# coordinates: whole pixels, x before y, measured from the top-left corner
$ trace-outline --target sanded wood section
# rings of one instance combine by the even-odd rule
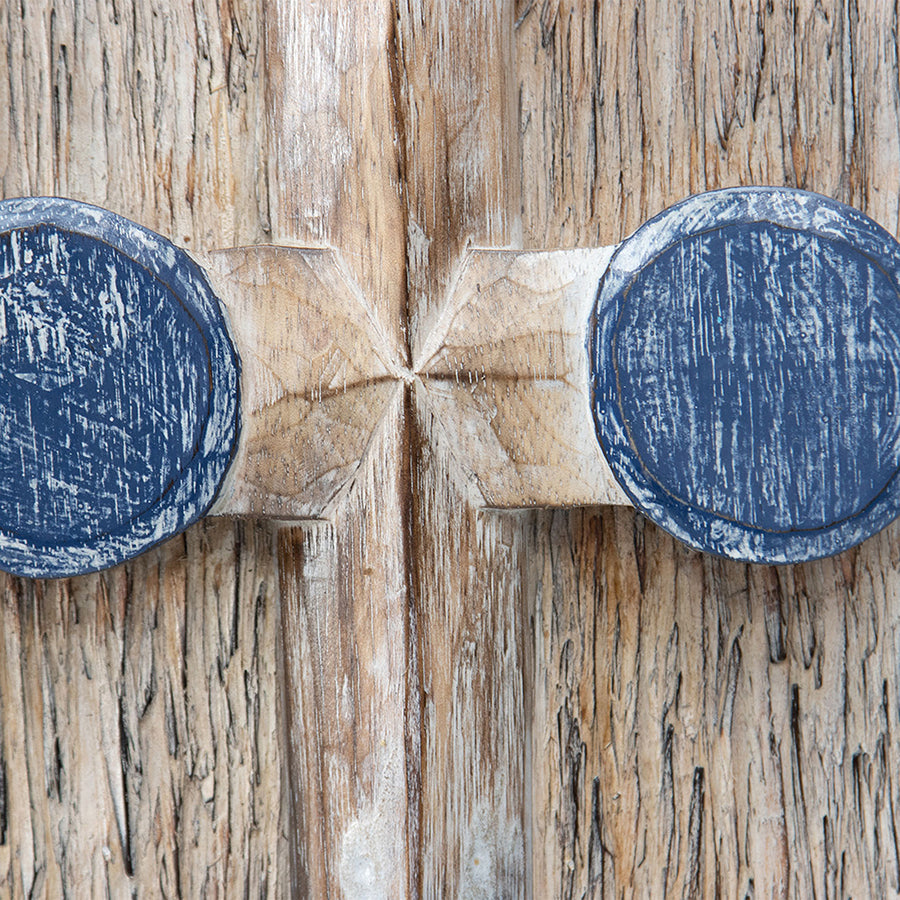
[[[335,250],[266,246],[215,251],[206,258],[215,290],[226,308],[241,359],[241,431],[235,458],[212,513],[290,518],[327,517],[356,473],[402,377],[388,342],[364,295]]]
[[[287,820],[282,818],[282,748],[276,661],[280,621],[272,540],[266,528],[220,520],[198,526],[126,566],[95,576],[46,583],[0,578],[0,895],[14,897],[215,896],[230,892],[284,897],[288,887]],[[4,196],[60,194],[108,207],[191,249],[256,243],[267,238],[260,12],[256,3],[88,3],[4,4],[0,18],[0,189]]]
[[[418,695],[410,647],[405,573],[388,551],[404,530],[398,480],[383,477],[400,471],[403,453],[396,436],[402,428],[403,409],[395,397],[386,420],[386,430],[334,520],[281,529],[278,539],[283,611],[282,639],[285,665],[287,745],[292,793],[290,832],[294,891],[300,897],[415,896],[418,855]]]
[[[338,250],[267,245],[227,249],[198,256],[225,307],[241,361],[241,429],[235,459],[211,513],[289,518],[330,517],[357,472],[390,399],[416,381],[418,399],[436,412],[439,438],[488,506],[513,508],[631,503],[611,474],[598,441],[590,403],[591,389],[587,350],[588,326],[599,282],[614,248],[559,251],[464,250],[447,287],[446,301],[412,371],[393,354],[385,330]],[[413,254],[413,266],[424,264]]]
[[[516,104],[512,44],[512,5],[504,0],[488,0],[464,7],[449,0],[398,0],[395,51],[398,76],[398,111],[402,133],[402,175],[406,184],[408,316],[412,361],[417,372],[430,354],[427,348],[438,334],[449,303],[452,280],[464,263],[464,249],[471,246],[517,249],[520,245],[520,180],[517,173],[518,143],[514,113]]]
[[[484,498],[454,453],[454,420],[444,422],[424,377],[414,395],[411,570],[417,617],[422,677],[421,796],[421,897],[518,897],[527,895],[530,870],[527,819],[527,616],[520,577],[522,548],[515,518],[479,513]],[[401,3],[398,21],[404,142],[403,167],[408,183],[410,322],[415,360],[434,341],[442,345],[455,274],[463,264],[466,245],[502,247],[518,241],[518,180],[514,175],[516,154],[511,5],[500,1],[475,4]]]
[[[421,793],[418,786],[418,648],[409,614],[407,519],[409,463],[403,381],[393,383],[385,404],[369,406],[369,439],[355,472],[332,502],[328,524],[314,523],[283,532],[279,540],[283,614],[285,700],[290,778],[293,889],[298,896],[392,898],[417,895]],[[268,120],[274,137],[269,165],[273,174],[273,230],[277,242],[327,243],[340,253],[370,317],[378,325],[394,368],[406,363],[404,252],[406,234],[401,195],[399,145],[395,107],[395,11],[388,0],[355,5],[329,0],[316,4],[277,3],[267,6]],[[349,343],[344,352],[363,352],[364,343]],[[331,439],[327,431],[318,437],[325,444]]]
[[[629,509],[538,514],[528,542],[535,628],[532,813],[534,897],[885,896],[898,891],[897,627],[900,620],[900,532],[896,525],[836,559],[787,568],[747,567],[688,551]],[[826,8],[818,4],[645,3],[636,8],[562,1],[554,4],[520,3],[516,33],[524,166],[532,186],[523,192],[525,245],[589,245],[615,243],[653,214],[694,191],[743,183],[780,184],[812,189],[859,207],[897,234],[899,114],[894,10],[875,4]]]
[[[424,345],[421,367],[423,395],[434,412],[441,440],[449,445],[448,452],[490,507],[575,506],[630,503],[609,470],[597,437],[590,404],[591,390],[587,342],[588,325],[602,275],[614,248],[593,248],[584,250],[530,252],[473,250],[463,258],[438,325]]]

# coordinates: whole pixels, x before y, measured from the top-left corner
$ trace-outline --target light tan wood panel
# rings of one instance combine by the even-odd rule
[[[368,402],[371,434],[357,468],[329,504],[326,521],[296,526],[279,536],[279,556],[284,614],[284,665],[292,809],[293,889],[299,897],[414,897],[418,880],[420,797],[418,786],[418,649],[409,619],[408,549],[406,535],[409,469],[404,382],[388,383],[382,403]],[[405,251],[406,236],[396,102],[396,11],[389,0],[345,4],[339,0],[300,4],[284,1],[267,6],[268,121],[272,134],[271,158],[274,238],[279,242],[326,244],[335,249],[347,267],[367,315],[381,330],[387,365],[396,369],[407,362]],[[324,443],[341,439],[334,427],[319,436]],[[346,351],[362,352],[364,345],[349,338]]]
[[[749,182],[806,186],[861,206],[896,233],[900,195],[896,39],[891,11],[876,3],[833,10],[814,4],[532,2],[463,4],[405,2],[269,4],[268,60],[272,76],[265,105],[261,13],[254,4],[7,6],[0,21],[8,78],[1,80],[0,182],[4,195],[61,193],[106,205],[194,249],[274,241],[334,243],[361,291],[401,379],[377,417],[363,462],[334,500],[331,520],[281,533],[284,622],[280,626],[269,530],[224,521],[196,528],[137,561],[103,575],[43,585],[3,578],[0,636],[0,884],[12,896],[119,893],[425,896],[883,895],[899,888],[896,824],[897,593],[900,540],[896,527],[834,560],[784,569],[742,566],[689,552],[628,509],[538,513],[478,512],[484,500],[454,456],[416,366],[446,308],[448,286],[468,245],[591,246],[615,243],[664,206],[702,188]],[[275,662],[284,647],[285,705],[279,710]],[[295,791],[289,819],[282,796],[287,755]]]
[[[788,568],[744,566],[688,551],[629,509],[543,513],[528,540],[536,640],[533,743],[534,896],[884,896],[900,889],[897,817],[897,637],[900,620],[900,530],[895,526],[835,559]],[[532,190],[523,192],[525,242],[582,245],[620,240],[648,216],[694,191],[741,183],[783,184],[812,189],[858,205],[897,233],[899,113],[894,12],[879,4],[848,5],[736,3],[595,5],[563,1],[520,5],[517,35],[524,172],[533,173]]]
[[[276,667],[279,621],[273,545],[267,528],[219,520],[199,526],[132,563],[95,576],[41,584],[1,577],[0,632],[0,893],[4,896],[214,896],[230,891],[282,897],[288,888],[286,822],[282,817],[282,749]],[[60,194],[108,207],[158,231],[188,249],[262,241],[268,235],[261,14],[257,3],[86,3],[8,3],[0,11],[0,185],[3,195]]]

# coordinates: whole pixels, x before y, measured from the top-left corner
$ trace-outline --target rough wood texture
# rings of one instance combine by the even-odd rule
[[[299,896],[391,898],[416,895],[418,885],[420,802],[418,766],[419,696],[417,641],[410,611],[407,526],[409,467],[404,382],[392,383],[383,409],[371,408],[373,434],[353,475],[333,503],[329,524],[314,523],[284,532],[279,541],[283,609],[285,694],[291,791],[293,888]],[[325,242],[337,249],[361,292],[360,301],[382,334],[389,364],[396,368],[408,362],[403,251],[405,239],[395,101],[394,16],[392,3],[382,0],[349,7],[338,0],[313,4],[269,4],[267,24],[268,118],[272,132],[273,230],[277,241]]]
[[[383,431],[331,521],[281,535],[286,629],[277,633],[268,533],[257,526],[208,525],[115,573],[53,585],[4,581],[0,653],[0,871],[12,896],[138,892],[172,896],[288,894],[286,866],[293,856],[296,893],[361,895],[414,896],[877,896],[898,890],[896,725],[900,536],[897,527],[832,561],[775,570],[726,563],[685,550],[627,508],[549,513],[476,512],[480,498],[436,429],[434,408],[417,386],[401,388],[386,406]],[[6,195],[57,190],[102,203],[165,234],[210,248],[269,240],[267,184],[280,153],[296,163],[272,189],[278,224],[273,237],[334,242],[385,330],[392,358],[407,366],[406,335],[425,347],[465,245],[610,246],[660,209],[696,190],[737,182],[795,183],[851,202],[897,233],[900,106],[892,11],[875,4],[832,11],[805,0],[792,6],[645,3],[633,8],[563,0],[510,7],[411,2],[362,5],[346,18],[314,4],[305,27],[270,5],[270,26],[299,36],[290,54],[317,87],[291,96],[271,159],[260,129],[260,19],[251,7],[199,5],[191,11],[87,7],[76,28],[66,10],[4,8],[0,46],[7,55],[0,182]],[[279,639],[285,642],[287,741],[277,740],[274,662]],[[280,808],[281,747],[289,748],[296,794],[291,827]],[[413,438],[408,457],[396,435],[406,427]],[[511,139],[519,121],[521,163]]]
[[[280,629],[268,533],[222,521],[193,530],[125,567],[68,581],[22,582],[2,577],[0,697],[3,735],[0,867],[5,896],[117,896],[138,888],[165,896],[209,896],[232,884],[261,894],[287,883],[281,812],[281,747],[277,703],[275,652]]]
[[[900,889],[896,833],[898,769],[896,635],[900,615],[897,525],[833,560],[782,569],[743,566],[688,552],[629,509],[538,514],[530,542],[535,632],[532,817],[535,897],[685,896],[886,896]],[[782,184],[815,190],[856,205],[894,233],[898,233],[898,102],[895,10],[882,5],[652,3],[629,7],[562,2],[519,4],[517,37],[524,167],[533,189],[523,192],[525,245],[611,244],[672,202],[698,190],[742,183]]]
[[[271,534],[259,525],[217,521],[202,525],[134,562],[97,576],[47,583],[0,579],[0,895],[17,897],[156,896],[286,895],[288,885],[287,821],[282,818],[282,747],[276,663],[280,618]],[[7,3],[0,13],[0,186],[3,196],[60,194],[104,206],[191,248],[256,243],[266,238],[268,218],[265,184],[260,10],[256,3],[87,3]]]

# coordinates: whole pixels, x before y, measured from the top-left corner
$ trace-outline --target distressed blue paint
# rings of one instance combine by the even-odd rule
[[[780,189],[733,189],[692,198],[651,221],[620,247],[601,285],[592,328],[593,404],[598,436],[614,473],[637,506],[674,535],[701,549],[748,561],[793,562],[833,554],[866,538],[900,514],[900,247],[889,234],[857,211],[812,194]]]
[[[153,233],[108,212],[72,201],[43,198],[0,202],[0,568],[30,576],[62,576],[104,568],[128,558],[191,524],[210,507],[233,456],[238,426],[238,363],[219,305],[201,271],[183,252]]]

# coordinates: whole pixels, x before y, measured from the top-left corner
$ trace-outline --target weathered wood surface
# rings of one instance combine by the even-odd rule
[[[355,472],[333,499],[331,519],[285,530],[279,537],[290,807],[293,888],[297,896],[387,898],[414,895],[419,878],[420,797],[418,764],[419,652],[410,598],[408,517],[409,445],[405,438],[408,413],[403,381],[389,380],[382,404],[370,403],[370,436]],[[279,242],[324,243],[337,248],[360,292],[359,302],[377,328],[389,366],[404,366],[409,358],[405,320],[405,224],[400,176],[402,167],[395,109],[394,7],[385,0],[354,6],[336,2],[268,5],[266,22],[267,96],[274,238]]]
[[[204,524],[134,563],[103,575],[44,585],[4,578],[0,628],[0,882],[8,894],[288,895],[292,866],[297,893],[360,896],[365,877],[373,896],[770,896],[886,895],[900,888],[896,837],[898,527],[833,560],[778,570],[727,563],[686,550],[627,508],[517,513],[476,511],[482,500],[438,433],[433,406],[405,386],[388,402],[382,437],[330,523],[282,533],[280,545],[286,604],[280,630],[271,535],[263,524]],[[10,76],[1,83],[0,182],[4,195],[58,192],[103,204],[189,246],[209,249],[297,237],[338,246],[402,365],[421,358],[464,246],[611,246],[668,204],[707,187],[764,182],[808,187],[860,207],[896,234],[900,225],[900,107],[893,12],[877,4],[859,7],[644,3],[636,8],[570,2],[460,5],[385,1],[343,16],[318,3],[304,25],[268,3],[269,46],[315,76],[280,118],[264,116],[263,16],[253,3],[68,9],[6,6],[0,26]],[[287,688],[282,716],[274,661],[283,639]],[[293,762],[294,804],[283,794],[285,756]],[[288,158],[314,160],[307,172],[272,167]],[[285,75],[269,57],[270,90]]]
[[[530,605],[535,639],[532,734],[533,896],[579,897],[654,896],[886,896],[900,890],[897,838],[898,705],[897,628],[900,621],[900,530],[896,525],[838,558],[777,570],[724,562],[685,549],[627,509],[540,513],[529,520]],[[631,7],[563,1],[519,4],[517,39],[525,184],[523,226],[526,246],[610,245],[674,201],[703,189],[739,184],[781,184],[815,190],[862,209],[896,236],[900,227],[900,118],[895,10],[881,4],[646,3]]]
[[[283,750],[276,658],[280,634],[277,578],[271,532],[260,524],[212,520],[122,568],[69,581],[34,583],[0,576],[0,897],[152,896],[287,895],[288,882],[287,823],[282,802]],[[261,11],[257,3],[200,4],[140,3],[125,5],[91,1],[77,4],[3,4],[0,8],[0,188],[4,196],[59,194],[102,205],[190,248],[259,243],[268,235],[262,76]]]

